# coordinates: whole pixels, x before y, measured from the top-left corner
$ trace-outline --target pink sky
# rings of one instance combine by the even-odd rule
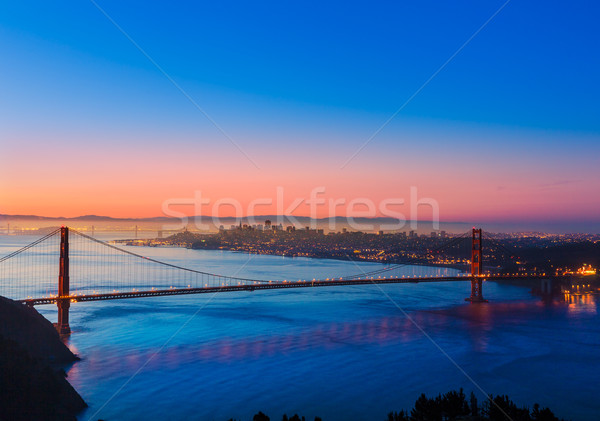
[[[162,216],[163,202],[176,199],[193,199],[196,191],[211,202],[201,210],[210,215],[217,200],[231,199],[239,203],[245,216],[252,200],[270,198],[274,204],[257,206],[255,214],[278,214],[276,202],[278,186],[284,189],[284,210],[297,198],[308,200],[313,188],[324,187],[325,193],[318,196],[327,202],[317,208],[317,217],[349,214],[347,204],[354,199],[369,199],[377,207],[386,199],[405,199],[406,206],[387,206],[392,210],[410,217],[410,187],[416,186],[419,199],[432,198],[439,204],[441,219],[447,221],[504,221],[581,219],[593,220],[598,218],[600,182],[594,165],[595,155],[560,163],[560,153],[544,154],[535,159],[536,153],[510,155],[495,147],[483,147],[483,159],[478,160],[464,150],[448,151],[430,156],[422,150],[402,154],[405,145],[381,154],[375,142],[344,168],[340,168],[349,154],[326,148],[300,148],[254,149],[245,144],[258,169],[230,144],[221,140],[210,149],[202,147],[154,147],[124,146],[119,149],[100,140],[83,143],[51,139],[42,143],[15,139],[2,159],[0,213],[71,217],[88,214],[122,217],[143,217]],[[432,216],[429,206],[421,206],[417,217],[429,220]],[[293,214],[310,216],[308,205],[301,205]],[[196,213],[192,206],[172,207],[189,215]],[[222,206],[219,216],[232,216],[232,207]],[[328,201],[344,199],[346,204],[333,209]],[[366,210],[360,206],[354,210]]]

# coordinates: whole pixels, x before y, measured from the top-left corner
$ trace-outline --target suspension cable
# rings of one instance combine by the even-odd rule
[[[13,252],[1,258],[0,259],[0,263],[1,263],[23,252],[57,234],[61,229],[59,228],[37,240],[32,243],[25,246],[20,249]]]
[[[229,278],[229,279],[247,282],[268,282],[264,280],[251,279],[231,276],[220,275],[202,271],[200,271],[169,263],[164,262],[148,257],[126,250],[122,249],[118,247],[95,238],[89,236],[78,231],[71,229],[74,233],[94,242],[126,254],[155,263],[165,266],[189,272],[204,275],[219,277]]]
[[[375,270],[355,275],[348,275],[342,279],[351,279],[372,276],[398,269],[408,265],[413,264],[422,259],[422,257],[414,258],[408,260],[408,261],[385,268]],[[457,244],[461,241],[465,239],[470,232],[467,232],[460,235],[428,252],[426,255],[430,255],[434,253],[439,252],[443,249],[448,248]]]

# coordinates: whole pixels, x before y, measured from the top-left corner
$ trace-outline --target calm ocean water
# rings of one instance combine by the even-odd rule
[[[470,290],[467,282],[454,283],[342,287],[182,296],[72,304],[71,311],[72,334],[67,344],[83,359],[68,368],[68,379],[90,406],[80,419],[132,420],[153,419],[247,420],[260,410],[279,420],[282,414],[301,413],[311,420],[316,414],[326,421],[346,419],[363,420],[383,420],[389,411],[410,408],[420,393],[435,394],[458,388],[482,394],[448,356],[487,393],[507,394],[518,403],[548,405],[557,415],[575,420],[599,420],[600,404],[596,396],[600,385],[600,320],[596,296],[582,296],[570,303],[562,301],[544,302],[531,295],[528,288],[487,282],[483,293],[491,302],[480,306],[463,302]],[[329,260],[248,255],[239,253],[168,248],[143,248],[144,255],[211,272],[269,279],[322,277],[359,272],[354,263]],[[32,237],[0,236],[0,256],[32,241]],[[37,309],[52,321],[56,321],[56,306],[41,306]],[[440,269],[412,267],[405,273],[436,274]],[[405,312],[430,336],[431,340],[406,317]],[[362,263],[360,267],[367,271],[378,265]]]

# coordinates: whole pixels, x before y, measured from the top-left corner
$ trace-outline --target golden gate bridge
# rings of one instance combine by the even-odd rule
[[[58,319],[57,328],[61,334],[70,333],[69,310],[71,304],[78,302],[137,298],[173,295],[261,290],[270,289],[323,287],[353,285],[471,281],[471,293],[467,300],[473,303],[485,302],[482,288],[484,280],[533,279],[550,279],[567,277],[562,275],[548,275],[544,273],[514,273],[510,274],[483,272],[483,231],[475,228],[470,232],[455,237],[436,248],[428,251],[428,256],[434,256],[469,239],[471,252],[469,261],[470,271],[446,276],[414,276],[402,274],[402,269],[417,262],[416,258],[375,270],[347,276],[320,279],[276,280],[263,280],[209,273],[150,258],[99,240],[73,229],[62,227],[0,259],[0,294],[29,306],[48,304],[56,304],[58,308]],[[58,264],[58,277],[55,269],[48,270]]]

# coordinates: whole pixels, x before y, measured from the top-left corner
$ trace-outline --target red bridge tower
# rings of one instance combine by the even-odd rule
[[[57,329],[60,334],[68,334],[71,332],[69,324],[69,316],[70,298],[60,298],[63,297],[69,297],[70,294],[69,289],[69,235],[68,227],[61,227],[61,234],[60,252],[59,265],[58,292],[57,304],[58,308],[58,318]]]
[[[482,229],[477,229],[473,228],[472,235],[471,271],[471,296],[465,300],[474,303],[487,302],[482,295],[482,252]]]

